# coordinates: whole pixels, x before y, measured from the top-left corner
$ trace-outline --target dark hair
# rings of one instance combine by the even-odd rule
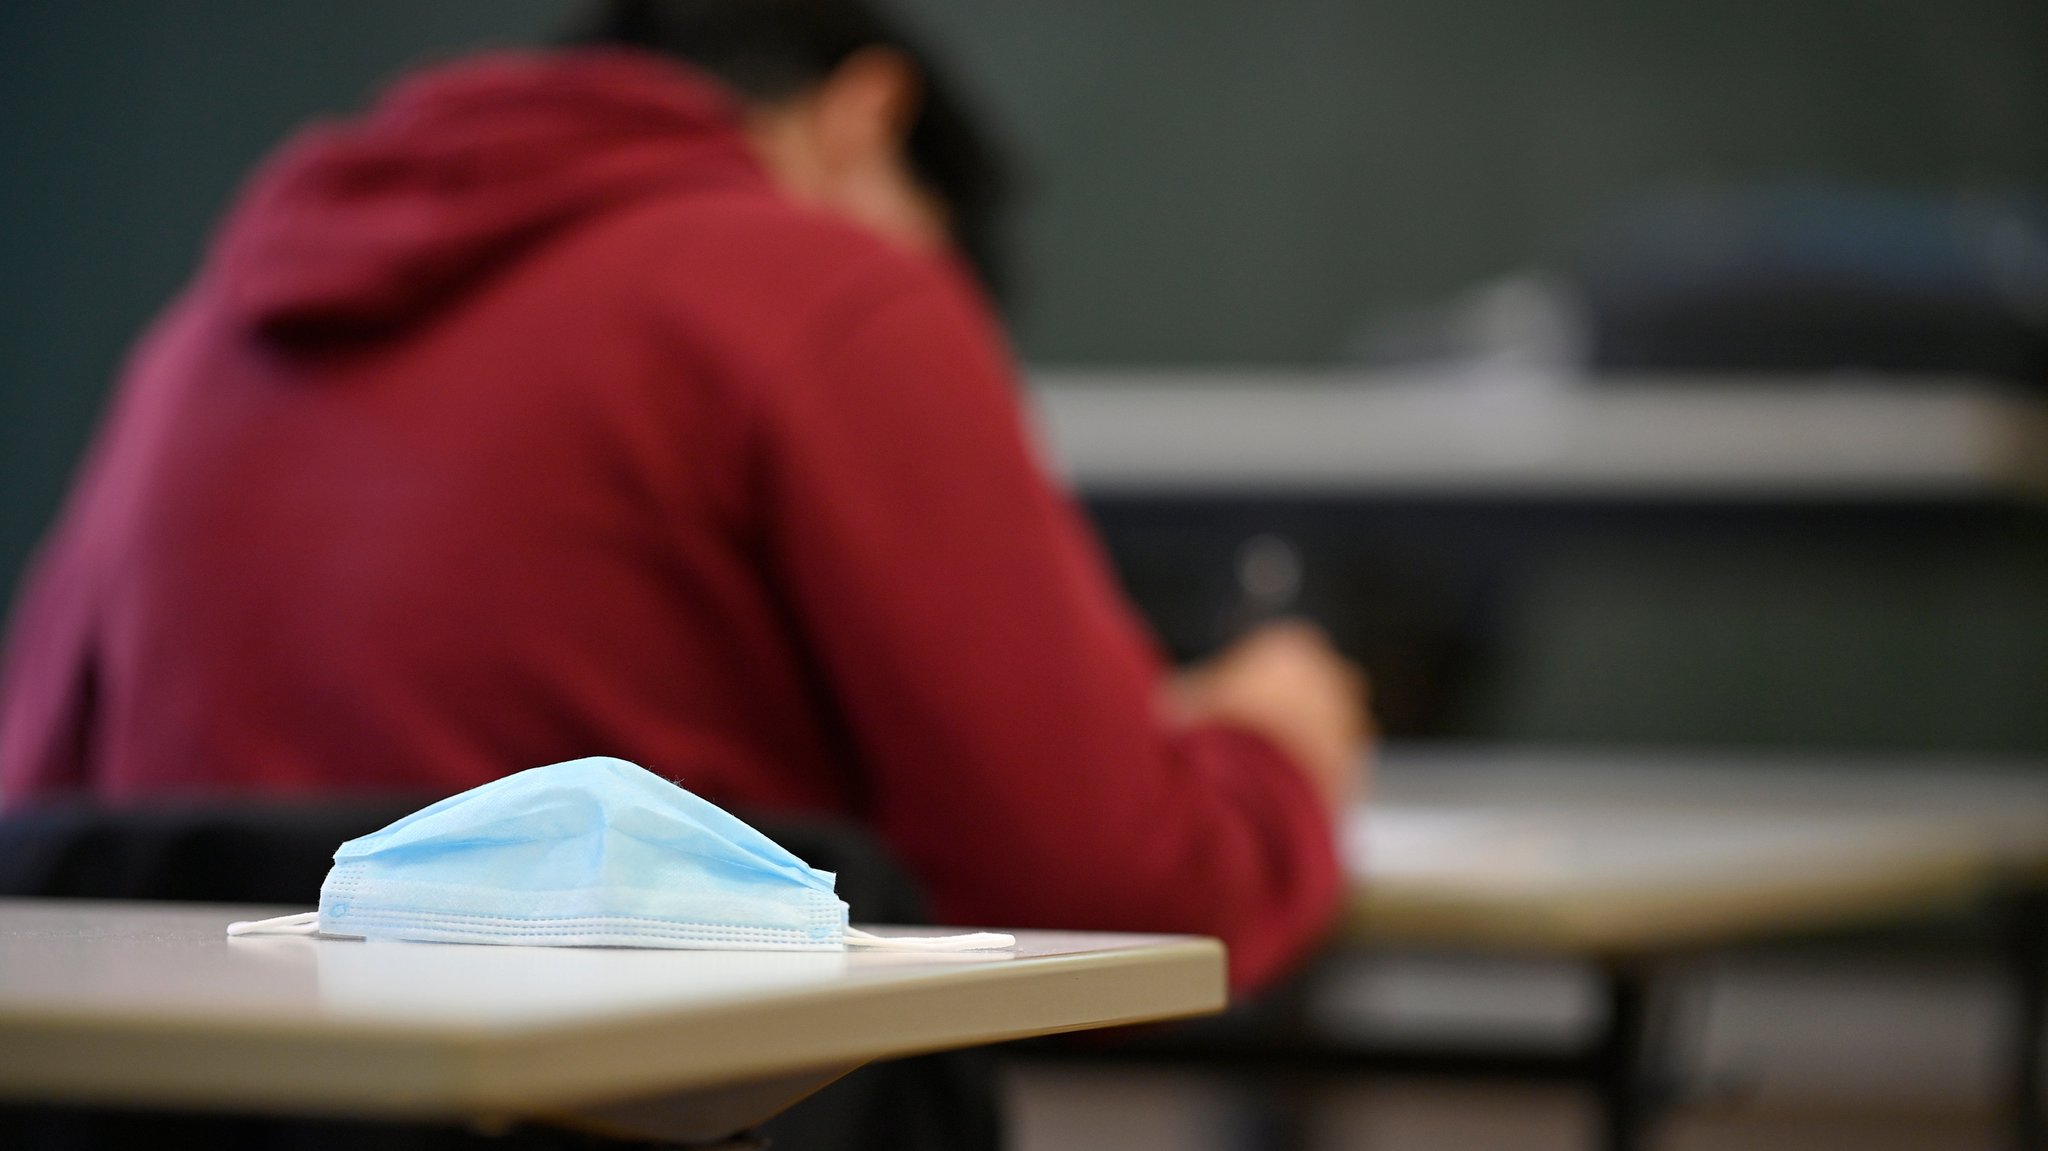
[[[790,97],[818,84],[854,53],[868,47],[888,47],[903,53],[921,74],[922,100],[906,138],[907,160],[918,179],[947,206],[955,242],[993,296],[1002,298],[1006,285],[1000,253],[1000,217],[1010,190],[1010,176],[994,142],[969,113],[928,52],[866,0],[603,0],[592,5],[567,37],[566,43],[622,45],[656,52],[690,63],[719,79],[746,100],[768,102]]]

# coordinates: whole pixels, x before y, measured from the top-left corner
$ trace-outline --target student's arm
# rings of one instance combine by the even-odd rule
[[[936,273],[872,303],[816,348],[815,370],[769,414],[765,468],[774,564],[856,747],[871,820],[925,883],[946,923],[1210,933],[1226,939],[1238,986],[1270,979],[1326,928],[1341,889],[1329,814],[1319,786],[1278,743],[1240,723],[1175,721],[1156,653],[1129,613],[1086,526],[1044,476],[1027,443],[999,337],[963,285]]]

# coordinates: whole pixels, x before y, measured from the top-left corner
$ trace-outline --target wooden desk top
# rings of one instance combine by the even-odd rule
[[[1376,942],[1622,955],[1832,927],[1938,911],[1982,897],[2001,877],[2048,862],[2048,773],[1993,766],[1900,761],[1863,763],[1610,753],[1589,754],[1409,749],[1389,754],[1372,807],[1357,815],[1350,830],[1351,867],[1358,880],[1348,923],[1353,937]]]
[[[1020,932],[1015,953],[814,953],[498,947],[224,935],[226,923],[286,909],[0,899],[0,1097],[390,1117],[511,1119],[794,1075],[805,1083],[790,1099],[865,1061],[1036,1035],[1211,1012],[1225,1004],[1223,947],[1195,937]]]

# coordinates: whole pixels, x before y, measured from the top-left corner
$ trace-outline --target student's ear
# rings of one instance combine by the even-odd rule
[[[847,58],[827,77],[816,94],[816,139],[828,166],[842,173],[901,163],[905,139],[921,101],[921,83],[916,67],[905,54],[892,48],[877,46],[859,50]]]

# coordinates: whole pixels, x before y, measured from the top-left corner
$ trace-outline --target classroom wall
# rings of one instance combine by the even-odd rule
[[[1360,321],[1556,255],[1608,211],[1668,189],[1793,179],[1866,182],[1901,190],[2044,191],[2048,180],[2048,21],[2034,0],[1726,0],[1705,4],[1604,0],[1053,0],[925,0],[915,6],[954,41],[1043,168],[1039,199],[1020,237],[1035,272],[1022,327],[1026,352],[1044,361],[1311,363],[1342,357]]]
[[[1507,5],[1481,0],[908,0],[1027,159],[1034,187],[1012,241],[1022,267],[1015,333],[1024,356],[1041,363],[1320,363],[1344,358],[1366,320],[1550,258],[1611,209],[1666,189],[1797,178],[2000,194],[2048,188],[2048,28],[2037,0],[1872,0],[1849,7],[1815,0],[1678,5],[1579,0]],[[6,595],[53,509],[125,345],[187,273],[208,228],[245,168],[295,122],[350,105],[407,64],[480,44],[532,42],[561,21],[565,0],[208,0],[86,0],[0,5],[0,375],[0,595]],[[1717,595],[1699,564],[1594,550],[1557,558],[1505,630],[1516,654],[1449,733],[1649,737],[1683,714],[1786,740],[1890,739],[1899,709],[1874,702],[1805,727],[1744,707],[1740,690],[1705,711],[1670,687],[1663,709],[1616,708],[1599,683],[1638,694],[1657,677],[1613,675],[1687,635],[1691,589]],[[1875,702],[1919,692],[1883,662],[1982,641],[1999,659],[1942,663],[1995,670],[1949,678],[1954,703],[1916,737],[2048,749],[2038,723],[2013,717],[2029,645],[2041,640],[2038,530],[2019,527],[1988,565],[1926,571],[1907,544],[1826,571],[1862,572],[1876,591],[1823,650],[1877,658]],[[1794,557],[1775,562],[1769,610],[1723,612],[1724,683],[1739,685],[1788,633],[1772,619],[1827,619],[1836,577]],[[1744,568],[1727,573],[1728,588],[1756,586]],[[1859,698],[1854,674],[1830,698]],[[1995,722],[1969,718],[1995,699]]]
[[[553,26],[563,5],[557,0],[320,0],[304,3],[222,0],[193,4],[164,0],[0,4],[0,254],[0,595],[8,595],[30,548],[52,514],[111,376],[137,331],[187,277],[208,229],[246,169],[292,126],[316,114],[349,108],[379,80],[414,62],[482,43],[527,41]]]

